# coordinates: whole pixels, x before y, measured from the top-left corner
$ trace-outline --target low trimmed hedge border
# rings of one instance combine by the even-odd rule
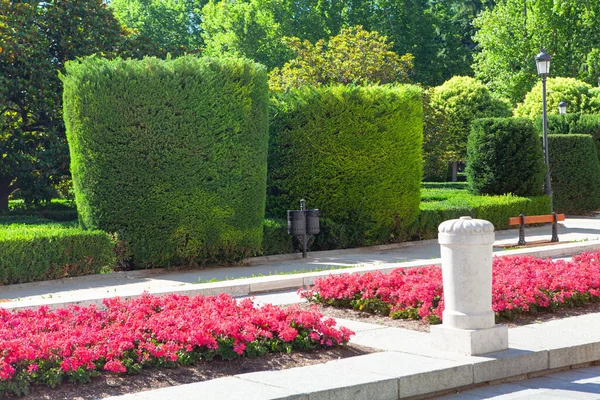
[[[26,205],[23,200],[9,200],[9,211],[0,213],[0,217],[19,216],[34,216],[45,219],[55,221],[69,221],[78,220],[77,211],[75,203],[73,200],[54,199],[51,201],[35,205]]]
[[[420,211],[417,222],[409,226],[404,226],[403,236],[418,240],[437,239],[438,227],[445,220],[454,219],[464,216],[488,220],[493,224],[496,230],[509,229],[508,219],[520,214],[531,215],[546,214],[550,212],[550,198],[546,196],[526,197],[520,197],[511,195],[491,196],[477,196],[469,194],[466,190],[466,183],[424,183]],[[356,239],[351,237],[354,231],[323,216],[321,220],[321,231],[314,239],[309,248],[310,251],[316,251],[349,248]],[[301,250],[297,243],[287,233],[287,222],[283,220],[265,220],[264,229],[263,255],[282,254]],[[399,242],[402,240],[392,240],[389,242]],[[377,244],[386,244],[382,242]]]
[[[103,267],[113,267],[115,263],[115,253],[113,241],[107,233],[98,230],[90,231],[50,223],[43,225],[15,224],[4,226],[0,231],[0,284],[3,285],[39,281],[100,273]]]
[[[492,223],[496,230],[509,229],[509,218],[517,216],[521,214],[528,215],[548,214],[550,210],[550,198],[546,195],[531,197],[520,197],[508,194],[499,196],[476,196],[458,192],[445,199],[439,198],[434,201],[421,203],[420,214],[414,230],[416,237],[422,240],[436,238],[439,224],[447,220],[456,219],[462,216],[469,216],[480,219],[484,219]]]

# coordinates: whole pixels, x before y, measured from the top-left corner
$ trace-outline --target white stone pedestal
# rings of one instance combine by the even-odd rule
[[[434,348],[441,350],[454,352],[469,356],[494,352],[507,349],[508,347],[508,331],[506,325],[496,325],[490,328],[469,330],[452,328],[442,325],[437,325],[430,328],[430,334],[432,342]]]
[[[495,319],[492,307],[492,261],[493,253],[492,246],[495,239],[494,228],[490,222],[469,217],[462,217],[457,220],[446,221],[440,225],[438,238],[441,248],[445,309],[443,313],[443,325],[431,327],[432,346],[441,350],[452,351],[467,355],[475,355],[508,349],[508,332],[505,326],[495,324]]]

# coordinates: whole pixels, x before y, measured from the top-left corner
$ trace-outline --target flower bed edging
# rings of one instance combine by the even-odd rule
[[[105,311],[93,306],[86,307],[72,306],[51,311],[47,306],[35,310],[10,311],[0,308],[0,394],[26,394],[30,385],[38,384],[54,387],[64,379],[74,382],[88,382],[102,370],[120,373],[135,373],[146,367],[171,367],[179,365],[191,365],[202,359],[210,360],[216,357],[231,359],[242,356],[260,356],[270,352],[286,352],[324,348],[347,343],[353,332],[343,327],[337,328],[334,319],[322,319],[322,315],[313,310],[309,311],[292,306],[285,309],[271,305],[256,307],[250,299],[238,301],[224,294],[215,297],[170,295],[158,297],[145,294],[137,299],[123,300],[117,298],[104,300]]]

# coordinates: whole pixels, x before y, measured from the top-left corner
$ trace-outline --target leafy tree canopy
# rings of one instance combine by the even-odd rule
[[[329,31],[326,26],[326,17],[321,1],[317,0],[244,0],[218,1],[210,0],[203,10],[203,36],[206,43],[205,55],[213,56],[224,55],[230,55],[249,58],[266,65],[270,69],[282,65],[293,55],[281,39],[285,36],[299,36],[306,40],[315,41],[329,36]]]
[[[597,90],[593,90],[592,86],[586,83],[573,78],[567,78],[557,77],[557,78],[547,78],[547,112],[550,114],[558,114],[558,105],[560,101],[566,101],[568,104],[568,113],[596,113],[600,112],[600,96]],[[535,118],[542,114],[542,83],[538,82],[526,95],[524,101],[517,106],[514,113],[518,116]]]
[[[201,35],[202,9],[208,0],[110,0],[110,6],[116,18],[130,29],[134,29],[160,47],[168,49],[177,48],[182,46],[193,51],[197,50],[203,46],[203,39]]]
[[[393,44],[376,32],[368,32],[358,26],[353,28],[343,29],[339,35],[333,37],[327,42],[320,40],[313,45],[308,40],[302,41],[297,37],[283,39],[284,43],[296,54],[296,58],[286,63],[281,69],[275,68],[270,75],[270,86],[272,90],[282,91],[307,85],[318,86],[337,83],[346,84],[386,83],[395,82],[408,82],[412,71],[413,57],[410,53],[401,57],[392,50]]]
[[[117,54],[132,56],[160,51],[142,36],[133,36],[123,29],[102,0],[82,0],[22,1],[0,0],[0,114],[0,153],[2,160],[0,167],[0,210],[7,208],[8,197],[15,189],[20,189],[20,194],[28,203],[48,199],[52,194],[48,189],[50,184],[59,180],[68,172],[69,162],[62,118],[62,85],[58,77],[58,71],[64,71],[64,63],[77,57],[98,53],[105,56]]]
[[[417,0],[350,0],[346,1],[326,0],[209,0],[203,11],[202,26],[207,55],[227,54],[247,57],[263,63],[270,69],[281,67],[295,55],[280,39],[284,37],[294,37],[314,43],[321,39],[325,40],[340,33],[342,29],[360,25],[367,31],[376,31],[386,36],[394,43],[391,50],[400,55],[409,53],[414,55],[414,81],[429,85],[437,85],[454,75],[471,73],[470,65],[473,46],[471,39],[472,29],[470,22],[471,18],[492,2],[483,0],[471,0],[466,2],[451,0],[442,2]]]
[[[463,77],[457,76],[434,89],[431,98],[431,107],[444,115],[448,122],[448,129],[442,134],[446,135],[444,142],[447,147],[445,152],[450,160],[465,160],[467,153],[468,136],[471,130],[471,124],[474,119],[492,117],[510,117],[512,113],[507,103],[493,96],[485,85],[471,77]]]
[[[600,74],[597,38],[600,34],[600,2],[591,2],[579,0],[536,0],[532,1],[518,0],[498,0],[496,6],[483,12],[473,23],[478,30],[474,37],[481,51],[475,55],[474,71],[477,77],[488,83],[491,89],[510,99],[514,103],[520,102],[538,80],[534,58],[541,48],[553,56],[551,67],[552,75],[584,79],[590,83],[597,84]]]

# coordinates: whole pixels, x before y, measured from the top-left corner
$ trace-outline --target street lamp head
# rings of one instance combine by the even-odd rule
[[[560,114],[566,114],[567,109],[568,105],[568,103],[564,101],[560,101],[558,105],[559,113]]]
[[[549,74],[550,72],[550,66],[551,56],[542,50],[535,58],[537,69],[538,75],[545,76]]]

